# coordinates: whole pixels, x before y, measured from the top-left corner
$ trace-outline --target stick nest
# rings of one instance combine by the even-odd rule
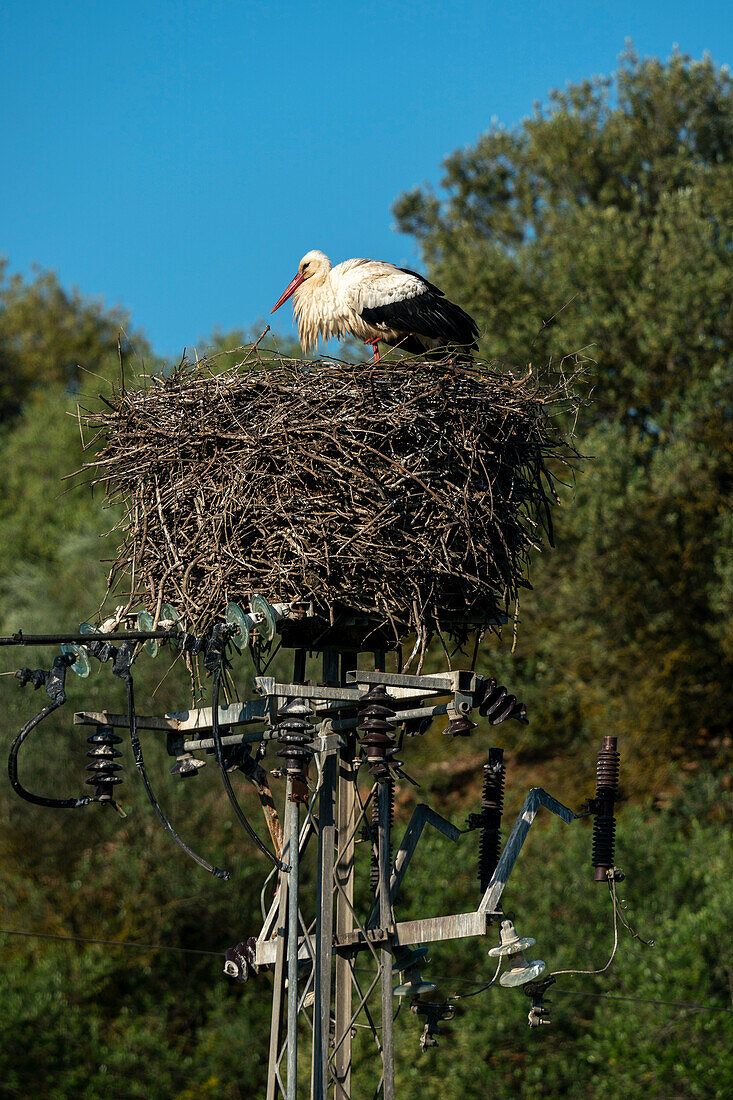
[[[122,505],[122,544],[110,575],[110,592],[128,584],[129,602],[140,599],[154,615],[163,599],[172,603],[192,628],[207,628],[231,599],[244,604],[255,591],[272,602],[309,603],[332,622],[354,612],[399,638],[413,631],[425,639],[434,630],[460,632],[458,623],[484,627],[511,610],[527,577],[531,552],[552,541],[550,507],[557,499],[553,479],[575,454],[558,425],[557,412],[575,404],[567,378],[542,386],[531,373],[520,381],[479,364],[472,368],[409,358],[396,363],[350,365],[333,360],[309,362],[261,356],[256,346],[238,371],[215,375],[210,361],[181,365],[168,377],[150,378],[142,389],[115,393],[102,412],[86,413],[86,422],[96,429],[97,458],[85,464],[95,482],[104,482],[110,505]]]

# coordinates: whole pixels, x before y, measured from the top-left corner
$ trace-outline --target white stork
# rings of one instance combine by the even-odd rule
[[[320,250],[311,250],[301,259],[297,273],[273,308],[272,313],[291,297],[301,345],[306,353],[315,346],[319,337],[325,340],[350,334],[372,346],[375,360],[379,360],[379,341],[399,347],[407,352],[435,357],[457,346],[465,356],[475,349],[478,330],[476,323],[466,312],[446,298],[440,289],[415,272],[384,262],[359,258],[347,260],[333,267],[328,257]]]

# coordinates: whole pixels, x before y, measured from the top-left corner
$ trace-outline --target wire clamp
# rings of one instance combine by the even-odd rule
[[[411,1011],[419,1016],[424,1015],[427,1021],[419,1041],[423,1052],[439,1045],[435,1036],[443,1034],[443,1030],[440,1026],[441,1022],[451,1021],[455,1016],[455,1006],[448,1002],[433,1003],[414,1000],[411,1005]]]
[[[534,1028],[551,1023],[550,1016],[550,1009],[544,999],[544,995],[549,987],[557,981],[553,974],[539,981],[527,982],[523,988],[526,995],[531,998],[531,1006],[528,1016],[528,1021],[530,1028]]]

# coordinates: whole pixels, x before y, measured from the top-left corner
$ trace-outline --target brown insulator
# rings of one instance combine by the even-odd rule
[[[494,677],[481,681],[476,693],[476,701],[481,716],[489,719],[490,724],[497,725],[508,719],[513,719],[527,724],[526,704],[518,701],[516,696],[508,693],[506,687],[500,685]]]
[[[604,737],[597,759],[597,780],[596,795],[593,804],[594,819],[593,834],[592,861],[595,871],[595,881],[604,882],[608,880],[608,873],[614,868],[615,850],[615,827],[614,807],[618,794],[618,785],[620,758],[615,737]]]
[[[259,973],[259,967],[256,963],[256,954],[257,942],[255,937],[250,937],[225,951],[225,957],[224,974],[235,981],[241,983],[246,983],[250,977]]]
[[[374,796],[371,803],[371,836],[372,844],[371,849],[370,880],[370,887],[375,896],[377,891],[379,882],[379,866],[377,841],[379,820],[379,807],[378,798]],[[386,780],[389,794],[389,833],[391,838],[392,827],[394,823],[395,785],[394,778],[390,777]],[[393,858],[393,847],[390,840],[389,851],[389,865],[392,866]]]
[[[477,724],[464,715],[460,715],[451,719],[444,732],[445,735],[450,735],[454,737],[469,737],[472,729],[476,728]]]
[[[122,782],[122,777],[116,773],[122,770],[121,766],[115,762],[123,754],[114,747],[121,742],[122,738],[114,733],[110,726],[97,726],[97,732],[86,738],[90,748],[85,755],[92,760],[86,767],[87,772],[93,773],[86,779],[86,784],[93,786],[95,799],[102,803],[114,803],[113,795],[114,786]]]
[[[478,868],[478,877],[482,893],[486,890],[496,868],[499,859],[501,835],[500,831],[503,809],[504,785],[506,769],[503,760],[503,749],[491,747],[489,751],[488,761],[483,767],[484,774],[481,803],[481,814],[477,815],[481,821],[479,843]]]
[[[390,767],[395,749],[393,732],[396,724],[388,720],[397,713],[392,705],[393,700],[383,685],[375,684],[360,700],[358,710],[358,728],[361,732],[360,744],[369,765],[371,774],[379,782],[386,782],[390,777]]]
[[[291,802],[306,802],[308,791],[308,770],[313,751],[310,743],[316,728],[308,721],[312,713],[310,707],[305,699],[297,697],[288,701],[277,713],[278,722],[276,727],[278,743],[282,746],[276,755],[283,759],[283,770],[291,780]]]

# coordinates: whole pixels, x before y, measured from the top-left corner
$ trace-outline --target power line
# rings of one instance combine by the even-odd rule
[[[552,997],[556,994],[621,1000],[653,1005],[723,1012],[733,1014],[733,1007],[709,1005],[692,1002],[680,1002],[646,998],[617,994],[608,994],[553,988]],[[487,985],[477,980],[436,974],[431,971],[429,976],[432,980],[447,985],[461,983],[459,984],[482,986],[477,992],[481,992],[493,985],[496,975]],[[459,999],[466,998],[467,994],[452,994],[449,999]],[[355,967],[355,969],[365,971],[369,968],[364,967]]]
[[[0,935],[6,935],[45,939],[66,942],[75,942],[96,945],[120,947],[143,950],[161,951],[200,955],[221,958],[223,953],[205,950],[162,945],[142,944],[129,941],[117,941],[83,937],[65,936],[56,934],[0,928]],[[694,1010],[715,1011],[733,1014],[733,1007],[701,1004],[694,1002],[682,1002],[636,997],[629,995],[596,993],[585,991],[554,989],[553,994],[628,1001],[645,1004]],[[484,984],[475,980],[441,975],[434,975],[440,982],[476,985]]]
[[[29,931],[15,930],[0,928],[0,935],[20,936],[30,938],[35,938],[100,945],[130,948],[144,950],[176,952],[181,953],[211,956],[221,958],[224,952],[216,952],[199,949],[193,949],[174,946],[143,944],[126,941],[118,941],[61,935]]]
[[[636,1002],[653,1005],[721,1012],[733,1014],[733,1007],[700,1004],[692,1002],[680,1002],[636,997],[628,995],[596,993],[582,991],[554,989],[552,995],[559,994],[571,996],[593,997],[603,999],[611,999]]]

